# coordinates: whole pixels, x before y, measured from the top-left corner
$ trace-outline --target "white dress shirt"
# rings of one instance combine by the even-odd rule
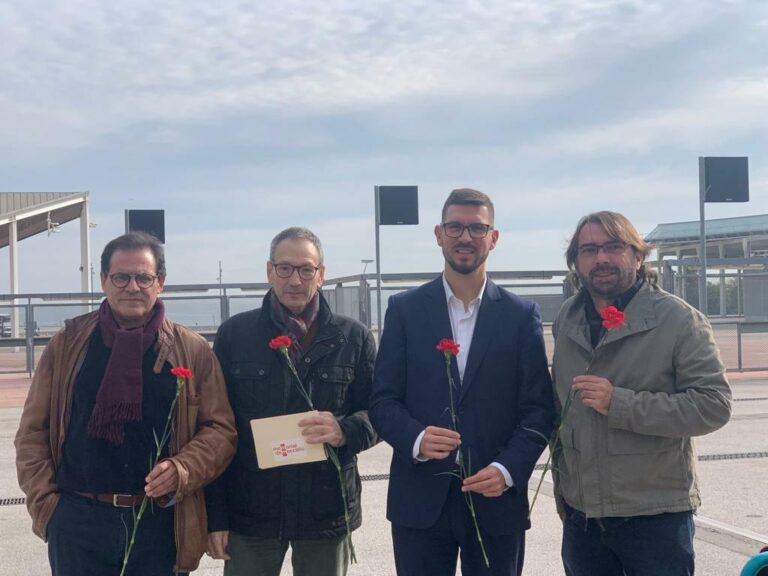
[[[453,338],[459,346],[459,353],[456,358],[461,383],[463,381],[467,360],[476,324],[479,310],[487,281],[486,277],[477,296],[469,302],[469,306],[465,307],[461,299],[456,298],[443,273],[442,277],[447,303]],[[429,460],[420,455],[420,447],[425,431],[421,431],[415,442],[413,449],[413,458],[421,462]],[[490,465],[499,469],[504,477],[507,487],[512,487],[513,483],[510,473],[503,465],[493,461]]]

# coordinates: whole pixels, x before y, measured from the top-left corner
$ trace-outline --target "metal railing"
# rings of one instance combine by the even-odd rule
[[[42,350],[53,334],[63,326],[64,320],[95,309],[103,297],[102,293],[32,293],[34,294],[0,295],[0,373],[19,372],[31,373]],[[163,295],[168,317],[194,329],[211,342],[219,325],[233,314],[261,306],[262,299],[271,286],[265,283],[165,285]],[[768,369],[768,321],[748,321],[742,317],[712,317],[716,340],[727,368],[740,371]],[[548,354],[552,353],[551,323],[562,303],[573,292],[564,271],[537,271],[533,272],[490,272],[490,277],[497,283],[539,304],[545,326],[545,337]],[[327,280],[323,288],[324,295],[335,312],[358,319],[377,333],[379,325],[374,275],[356,275]],[[438,273],[418,274],[382,274],[382,310],[386,311],[388,297],[433,279]],[[17,331],[9,323],[14,309],[18,318]]]

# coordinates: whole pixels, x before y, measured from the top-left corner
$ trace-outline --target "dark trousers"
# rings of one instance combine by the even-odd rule
[[[455,574],[458,554],[461,559],[462,576],[488,575],[499,576],[520,576],[523,566],[525,542],[525,531],[512,535],[494,536],[481,529],[481,533],[491,568],[486,568],[472,519],[464,496],[461,492],[458,480],[453,479],[449,494],[440,516],[435,525],[427,529],[414,529],[392,524],[392,534],[397,576],[450,576]],[[473,494],[475,500],[485,497]]]
[[[346,536],[325,539],[284,541],[246,536],[230,530],[229,537],[228,552],[232,559],[225,561],[224,576],[279,576],[289,544],[292,550],[291,558],[294,576],[343,576],[347,574],[349,559],[349,550],[347,545]]]
[[[119,508],[75,494],[63,493],[48,526],[48,553],[53,576],[118,576],[121,570],[126,543],[133,529],[133,513],[131,508]],[[136,538],[126,570],[126,576],[169,576],[173,574],[176,553],[173,507],[165,509],[155,506],[147,507],[137,531]]]
[[[692,576],[694,572],[694,554],[693,547],[694,525],[692,511],[645,516],[588,519],[580,512],[567,506],[563,532],[562,553],[566,576]]]

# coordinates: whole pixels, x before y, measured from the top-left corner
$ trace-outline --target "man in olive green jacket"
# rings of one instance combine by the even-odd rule
[[[553,372],[558,401],[562,407],[572,397],[555,452],[556,499],[564,521],[563,560],[567,576],[679,576],[693,574],[694,566],[692,513],[700,504],[692,437],[710,433],[728,423],[731,394],[707,318],[680,299],[658,288],[653,277],[646,273],[644,261],[651,249],[623,215],[605,211],[581,218],[566,254],[568,265],[582,289],[563,305],[554,324],[555,345]],[[625,315],[621,326],[606,331],[599,311],[613,305]]]

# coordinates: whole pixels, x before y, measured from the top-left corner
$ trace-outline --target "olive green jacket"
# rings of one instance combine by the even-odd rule
[[[584,309],[584,298],[590,296],[583,290],[563,304],[553,327],[555,342],[553,376],[558,404],[562,406],[567,399],[574,377],[587,373],[608,379],[614,387],[607,417],[583,405],[577,394],[564,420],[559,446],[555,451],[555,493],[560,505],[563,501],[590,517],[636,516],[693,510],[700,505],[693,437],[713,432],[729,422],[731,408],[731,392],[709,322],[702,314],[677,297],[645,283],[625,308],[625,325],[607,332],[593,352]]]

